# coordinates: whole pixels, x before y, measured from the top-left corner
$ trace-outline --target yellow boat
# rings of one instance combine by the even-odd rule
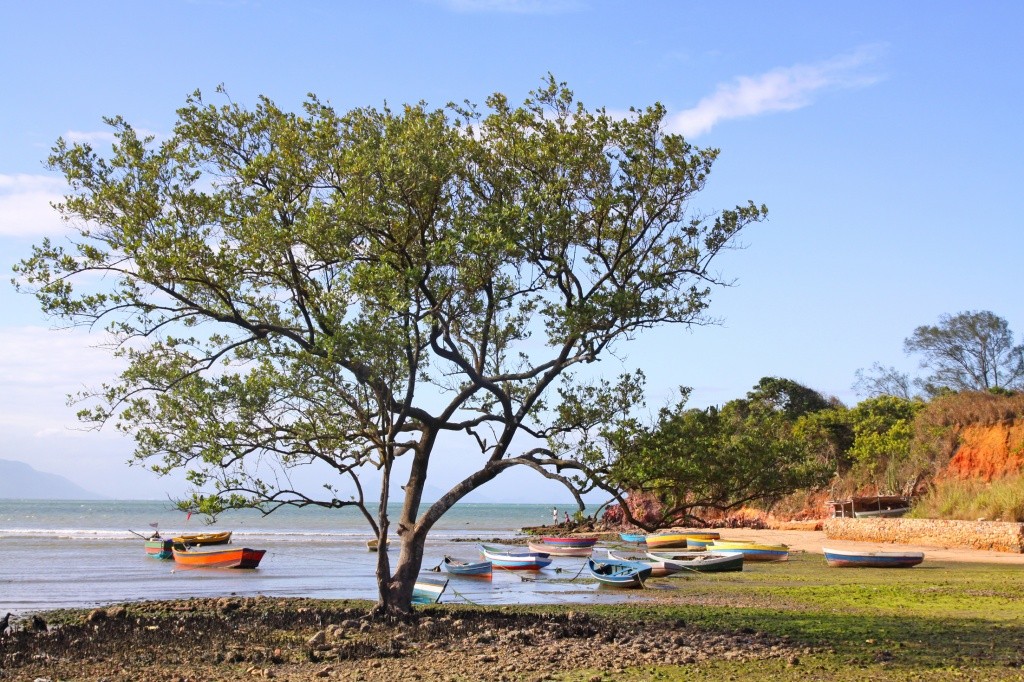
[[[745,561],[759,561],[766,562],[787,561],[789,556],[788,546],[783,544],[777,545],[762,544],[750,541],[728,541],[716,540],[706,547],[708,551],[718,554],[732,555],[741,554]]]
[[[646,544],[649,549],[681,548],[686,547],[686,533],[664,532],[657,533],[646,535]]]
[[[369,552],[374,552],[378,551],[379,542],[377,538],[373,538],[366,541],[367,548]],[[385,547],[389,549],[390,547],[390,539],[385,541]]]
[[[230,542],[232,531],[223,531],[221,532],[183,534],[172,538],[173,544],[192,545],[212,545],[225,544]]]
[[[649,549],[662,549],[690,547],[701,548],[712,541],[720,538],[719,533],[712,531],[688,530],[662,530],[646,536],[646,543]]]

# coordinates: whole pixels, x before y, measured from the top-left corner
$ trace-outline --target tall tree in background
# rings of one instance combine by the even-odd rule
[[[88,145],[58,141],[49,162],[73,188],[59,208],[74,230],[66,247],[47,239],[15,269],[22,287],[35,292],[44,311],[72,324],[107,328],[127,366],[118,378],[90,394],[81,418],[98,426],[111,422],[136,438],[135,461],[161,472],[184,469],[205,512],[245,506],[270,511],[284,505],[358,508],[383,544],[393,526],[388,510],[393,475],[404,481],[396,530],[402,547],[393,571],[386,551],[376,559],[381,612],[407,612],[428,531],[454,503],[512,466],[526,466],[579,492],[594,473],[587,457],[573,456],[565,435],[593,425],[593,413],[559,407],[628,395],[632,379],[591,385],[584,368],[644,329],[667,323],[687,325],[704,321],[712,285],[723,283],[711,264],[745,226],[767,214],[751,203],[712,215],[693,214],[687,205],[704,186],[718,150],[694,148],[679,135],[664,134],[664,109],[658,104],[620,119],[583,107],[564,86],[551,80],[517,108],[495,94],[486,107],[359,109],[341,115],[311,95],[300,114],[284,112],[266,98],[251,110],[235,104],[209,105],[197,91],[180,111],[172,134],[158,145],[119,118],[109,120],[117,140],[104,156]],[[471,473],[430,505],[421,499],[436,452],[459,436],[477,459]],[[322,486],[309,491],[292,480],[293,469],[311,464],[331,474]],[[378,493],[365,490],[360,476],[369,469],[381,477]]]
[[[904,348],[907,353],[918,353],[922,354],[921,367],[929,370],[933,373],[923,381],[926,392],[933,395],[943,390],[961,391],[1003,389],[1018,389],[1024,386],[1024,345],[1014,345],[1013,335],[1006,320],[988,311],[969,311],[951,315],[941,315],[938,325],[925,325],[916,328],[911,336],[904,341]]]
[[[907,400],[911,399],[916,395],[915,382],[907,373],[903,372],[892,366],[884,366],[876,361],[869,370],[861,368],[856,371],[856,379],[853,388],[860,395],[870,398],[882,396],[891,396]]]

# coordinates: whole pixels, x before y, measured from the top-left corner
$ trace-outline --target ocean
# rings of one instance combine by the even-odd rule
[[[66,607],[84,608],[131,601],[212,596],[253,596],[376,599],[375,554],[365,548],[371,532],[364,518],[354,509],[335,510],[284,508],[266,516],[250,509],[225,512],[214,525],[205,525],[199,516],[187,517],[166,501],[90,501],[0,500],[0,613],[22,614]],[[491,580],[453,576],[441,602],[488,604],[618,601],[622,595],[599,590],[585,575],[583,558],[557,558],[548,569],[532,574],[496,570]],[[550,523],[552,505],[526,504],[457,504],[431,531],[426,545],[423,570],[439,564],[445,555],[471,560],[478,557],[477,539],[488,541],[516,538],[520,528]],[[268,550],[257,570],[177,569],[173,561],[154,560],[144,553],[142,536],[153,532],[153,523],[165,538],[180,532],[233,531],[232,544]],[[393,561],[397,561],[398,549],[391,549]]]

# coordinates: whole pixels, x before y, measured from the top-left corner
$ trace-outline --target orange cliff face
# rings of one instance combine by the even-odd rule
[[[959,478],[978,478],[988,481],[1021,471],[1024,467],[1024,420],[1017,420],[989,425],[970,425],[963,428],[960,433],[960,446],[947,467],[947,476]]]

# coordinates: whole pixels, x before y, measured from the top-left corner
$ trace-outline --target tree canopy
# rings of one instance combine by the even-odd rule
[[[629,394],[632,377],[595,383],[594,362],[641,331],[657,325],[703,322],[713,285],[726,283],[711,264],[747,225],[765,218],[766,208],[750,203],[705,215],[688,205],[704,186],[718,153],[664,132],[664,108],[657,104],[620,118],[585,108],[564,85],[550,79],[518,107],[497,93],[478,106],[360,108],[341,114],[311,94],[300,113],[286,112],[264,97],[252,110],[232,102],[209,104],[198,91],[188,98],[168,138],[141,137],[126,120],[110,118],[116,142],[105,155],[87,143],[57,142],[48,163],[65,176],[72,190],[58,208],[73,229],[67,241],[45,240],[15,268],[19,286],[35,293],[44,311],[69,324],[105,328],[126,368],[108,383],[84,395],[83,419],[98,426],[112,422],[135,438],[135,461],[159,472],[185,469],[205,512],[250,505],[270,512],[281,504],[357,507],[381,540],[391,531],[388,507],[393,472],[403,471],[402,508],[396,523],[402,547],[393,572],[386,551],[377,556],[381,610],[407,610],[428,530],[452,505],[511,466],[527,466],[581,493],[594,484],[593,461],[577,453],[578,437],[599,423],[584,398]],[[472,472],[430,505],[421,498],[440,441],[458,437],[476,459]],[[291,481],[293,468],[313,463],[333,472],[322,488],[308,491]],[[369,469],[380,473],[379,490],[364,490],[361,475]]]
[[[795,429],[801,416],[829,410],[831,404],[815,391],[790,380],[770,377],[762,379],[746,398],[731,401],[722,406],[701,409],[684,407],[690,391],[685,390],[677,403],[661,410],[654,424],[637,430],[615,443],[616,456],[611,467],[611,478],[630,491],[653,494],[661,505],[661,517],[652,525],[691,520],[703,521],[707,511],[724,512],[753,503],[770,503],[800,488],[822,485],[835,471],[809,447],[810,442]]]
[[[1014,344],[1013,335],[1006,320],[988,311],[969,311],[950,315],[941,315],[937,325],[923,325],[916,328],[911,336],[904,341],[904,349],[909,353],[922,354],[921,367],[933,372],[924,382],[927,392],[933,395],[943,390],[962,391],[1004,389],[1018,389],[1024,386],[1024,344]]]

